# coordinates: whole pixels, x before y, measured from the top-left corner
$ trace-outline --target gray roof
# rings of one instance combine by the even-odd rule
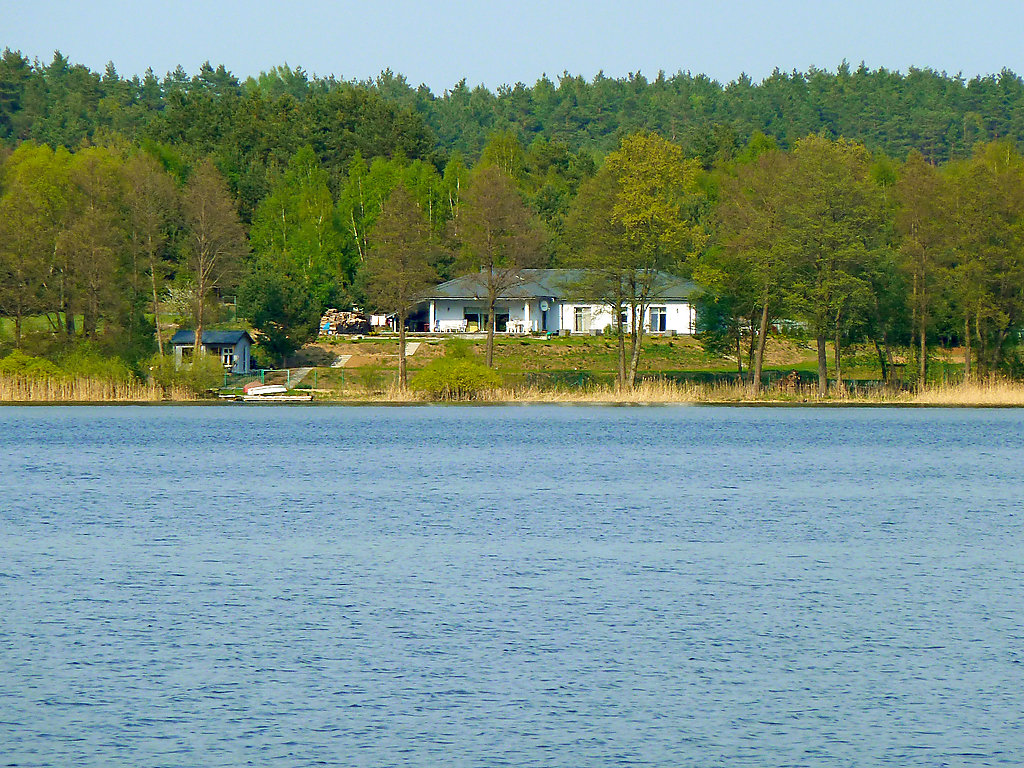
[[[580,269],[522,269],[516,283],[502,292],[498,298],[511,299],[523,299],[540,298],[565,299],[575,292],[572,287],[574,283],[580,283],[588,271]],[[486,276],[482,273],[471,273],[437,285],[425,295],[423,299],[478,299],[486,296]],[[695,284],[667,273],[660,273],[655,295],[657,299],[672,299],[685,300],[698,289]]]
[[[243,330],[204,330],[202,334],[202,345],[225,346],[232,346],[237,344],[244,338],[248,338],[250,343],[254,341],[247,331]],[[195,330],[177,330],[171,341],[171,345],[182,346],[195,345]]]

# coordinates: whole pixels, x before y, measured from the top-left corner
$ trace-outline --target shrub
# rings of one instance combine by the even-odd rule
[[[185,363],[179,368],[173,355],[155,355],[149,360],[148,369],[152,381],[166,390],[176,387],[184,387],[196,393],[200,393],[223,386],[224,368],[217,356],[205,354],[200,356],[197,363]]]
[[[445,356],[452,359],[472,359],[473,355],[473,346],[470,340],[456,337],[445,341]]]
[[[35,378],[48,378],[59,377],[61,372],[55,364],[44,358],[30,356],[19,350],[14,350],[7,356],[0,360],[0,374],[19,375]]]
[[[433,361],[415,374],[410,381],[410,386],[413,390],[425,393],[442,400],[464,400],[473,399],[485,391],[500,386],[501,382],[500,377],[492,370],[480,363],[465,357],[445,357]]]
[[[61,360],[61,368],[71,378],[77,377],[121,383],[126,383],[133,379],[132,371],[124,361],[117,357],[105,357],[89,346],[83,345],[75,348]]]

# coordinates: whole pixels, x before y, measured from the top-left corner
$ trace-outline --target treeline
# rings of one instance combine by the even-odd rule
[[[315,78],[285,66],[242,83],[221,67],[124,79],[110,67],[101,76],[58,56],[45,66],[7,50],[0,61],[0,314],[9,319],[19,344],[26,317],[46,318],[57,339],[90,338],[130,361],[144,360],[161,338],[153,322],[163,307],[199,329],[213,321],[218,296],[236,296],[239,314],[254,323],[268,352],[282,357],[314,333],[321,308],[376,305],[400,314],[406,300],[384,299],[380,275],[392,286],[404,281],[402,269],[437,280],[480,268],[506,278],[521,266],[588,266],[597,281],[580,288],[640,317],[658,293],[651,279],[660,269],[692,276],[706,288],[700,319],[704,343],[734,355],[760,379],[765,341],[774,326],[808,334],[817,341],[822,382],[827,378],[826,345],[833,350],[832,375],[842,377],[843,350],[864,341],[872,347],[887,379],[911,353],[903,378],[926,379],[929,351],[935,343],[964,346],[966,370],[1016,372],[1024,286],[1019,254],[1024,212],[1020,79],[1011,73],[966,82],[927,71],[900,74],[865,70],[776,75],[757,85],[743,79],[724,87],[700,77],[562,79],[491,92],[459,86],[439,98],[389,73],[367,84]],[[635,381],[644,329],[619,329],[620,384]],[[404,265],[394,263],[418,251],[426,261]]]
[[[902,158],[914,148],[935,164],[966,157],[977,143],[1002,138],[1024,142],[1024,80],[1009,70],[968,80],[923,68],[903,73],[842,64],[836,71],[776,72],[758,83],[745,76],[723,85],[702,75],[686,74],[587,79],[569,74],[491,90],[462,81],[440,95],[410,84],[402,75],[386,71],[371,81],[349,81],[311,76],[298,67],[281,66],[242,81],[223,68],[204,64],[194,76],[179,68],[160,76],[152,72],[125,79],[110,65],[99,74],[56,53],[50,63],[35,62],[7,48],[0,59],[0,142],[29,140],[72,148],[113,131],[135,142],[163,142],[215,157],[246,215],[268,190],[268,174],[283,168],[294,151],[309,143],[332,179],[339,181],[356,150],[366,157],[402,155],[431,162],[440,169],[456,151],[474,163],[493,132],[511,132],[526,147],[539,138],[600,155],[614,149],[623,136],[649,130],[670,139],[707,167],[737,155],[755,132],[765,133],[786,149],[808,134],[855,140],[875,151]]]
[[[172,174],[151,155],[125,144],[81,148],[76,152],[25,141],[4,160],[0,170],[0,314],[12,322],[15,345],[21,348],[24,322],[29,318],[45,318],[57,346],[85,339],[107,352],[137,364],[163,344],[156,321],[160,304],[171,304],[177,315],[202,328],[211,297],[222,288],[237,285],[249,247],[246,233],[221,173],[208,160],[194,165],[185,177]],[[168,278],[177,274],[179,278],[168,291]]]
[[[964,378],[1001,371],[1019,376],[1023,373],[1018,351],[1024,320],[1024,159],[1011,141],[981,143],[970,158],[936,167],[915,150],[901,163],[869,153],[862,144],[809,135],[787,152],[764,144],[753,148],[747,158],[717,172],[713,242],[693,263],[695,278],[710,289],[702,318],[704,329],[724,346],[732,344],[740,360],[747,342],[755,383],[759,383],[766,340],[773,325],[793,323],[817,341],[819,388],[827,387],[827,344],[830,340],[834,357],[831,375],[841,380],[844,346],[865,341],[875,350],[883,378],[894,381],[897,357],[908,367],[898,378],[926,384],[932,345],[962,346]]]

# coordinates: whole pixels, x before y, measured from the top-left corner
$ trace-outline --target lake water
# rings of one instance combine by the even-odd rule
[[[223,407],[0,408],[0,766],[64,766],[1020,766],[1024,758],[1024,410],[523,407]]]

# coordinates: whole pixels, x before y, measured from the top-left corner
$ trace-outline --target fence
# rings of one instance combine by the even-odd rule
[[[247,374],[237,374],[225,373],[222,388],[227,389],[240,389],[249,384],[280,384],[290,388],[292,384],[292,371],[288,369],[261,369]],[[314,368],[311,372],[313,389],[317,387],[318,379],[318,371]]]

